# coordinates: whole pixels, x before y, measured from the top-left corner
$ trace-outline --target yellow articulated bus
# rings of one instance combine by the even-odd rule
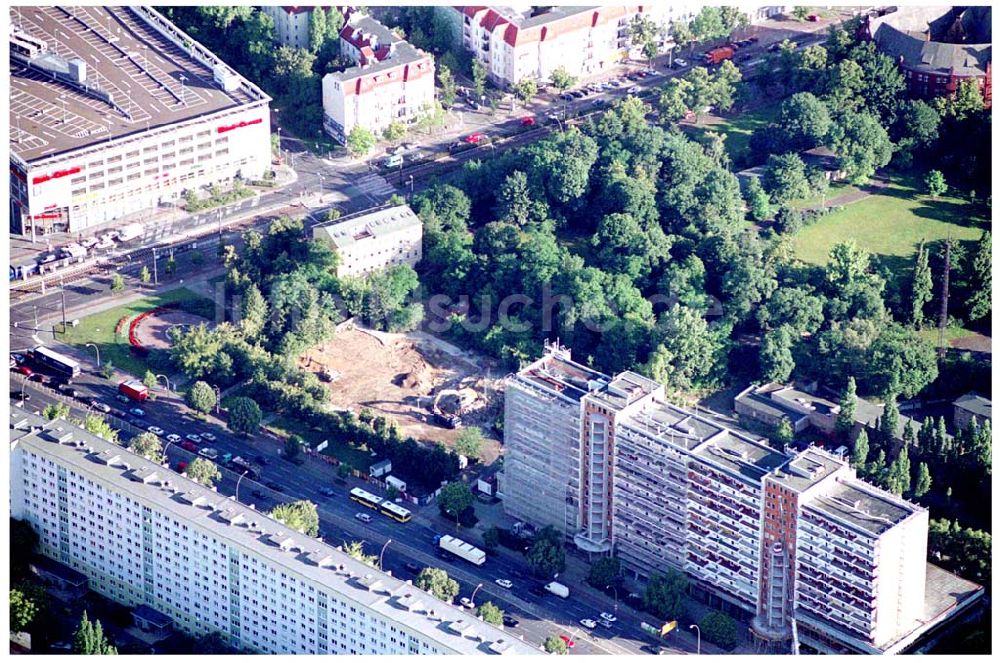
[[[406,523],[411,519],[411,515],[410,511],[386,499],[380,506],[380,512],[385,515],[401,523]]]

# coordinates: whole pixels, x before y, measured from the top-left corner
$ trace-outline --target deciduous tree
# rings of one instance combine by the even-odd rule
[[[162,445],[157,435],[150,432],[144,432],[133,438],[129,443],[128,449],[134,453],[148,459],[157,464],[163,464],[167,460],[162,451]]]
[[[472,460],[478,459],[483,443],[483,437],[481,429],[475,426],[470,426],[462,429],[456,439],[455,448],[456,453],[463,455]]]
[[[255,433],[258,429],[261,421],[262,415],[260,408],[255,401],[247,397],[236,397],[232,401],[228,409],[228,426],[231,431],[247,435]]]
[[[198,457],[191,461],[185,472],[188,477],[196,482],[211,488],[222,478],[221,472],[215,463],[205,458]]]
[[[532,545],[526,555],[528,563],[535,572],[545,577],[551,578],[554,574],[561,573],[565,568],[565,550],[560,533],[550,526],[546,526],[538,532]]]
[[[928,193],[932,198],[937,198],[945,193],[948,189],[948,185],[942,172],[938,170],[934,169],[928,172],[923,179]]]
[[[449,577],[446,571],[436,568],[427,567],[422,570],[417,577],[415,583],[417,587],[432,594],[436,598],[447,603],[451,603],[458,594],[460,589],[458,583]]]
[[[661,619],[666,620],[682,619],[686,613],[686,599],[689,583],[686,576],[681,572],[670,570],[665,575],[653,574],[649,579],[643,597],[643,608]]]
[[[214,390],[207,382],[201,381],[196,381],[189,390],[185,396],[185,400],[188,406],[197,411],[206,414],[212,410],[216,405],[216,394]]]
[[[442,511],[457,521],[461,515],[468,509],[473,506],[475,499],[468,485],[461,481],[451,483],[443,488],[437,498],[439,506]]]
[[[319,518],[316,504],[305,499],[293,502],[279,504],[272,509],[269,515],[273,518],[287,525],[292,528],[312,537],[319,536]]]
[[[347,137],[346,146],[353,156],[357,157],[366,155],[376,144],[377,140],[373,133],[368,129],[359,125],[354,127]]]
[[[490,601],[480,604],[477,608],[477,616],[481,618],[484,622],[498,626],[502,626],[503,622],[504,611]]]

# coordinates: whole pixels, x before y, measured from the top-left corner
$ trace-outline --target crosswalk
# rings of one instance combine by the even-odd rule
[[[370,173],[362,176],[352,183],[364,194],[373,199],[386,198],[396,193],[395,187],[388,182],[385,178],[379,175]]]

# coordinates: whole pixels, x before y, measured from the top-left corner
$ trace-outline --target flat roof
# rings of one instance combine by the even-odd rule
[[[721,433],[715,436],[693,451],[698,460],[708,461],[721,466],[753,482],[758,482],[767,474],[787,461],[790,456],[753,439],[746,433],[723,428]]]
[[[13,406],[11,410],[11,427],[28,425],[42,428],[20,438],[17,444],[32,452],[55,459],[61,465],[95,478],[112,489],[147,504],[153,504],[160,512],[209,532],[218,540],[249,550],[260,559],[310,580],[334,594],[364,606],[373,613],[397,624],[403,624],[448,648],[464,654],[485,654],[494,646],[506,647],[520,654],[537,654],[540,650],[489,624],[473,619],[458,607],[442,602],[411,584],[368,566],[328,544],[300,533],[256,510],[198,484],[167,468],[156,469],[161,481],[146,483],[129,480],[127,467],[158,467],[149,460],[99,438],[63,420],[48,421]],[[119,460],[108,465],[96,459],[99,453],[112,448]],[[203,493],[207,500],[197,505],[181,499],[181,494]],[[458,621],[469,625],[464,634],[455,634],[448,626]],[[418,597],[422,608],[419,612],[405,607]],[[268,542],[277,535],[280,545]],[[327,562],[323,567],[315,564],[320,560]]]
[[[801,412],[795,410],[781,402],[752,391],[746,393],[742,393],[737,396],[735,402],[744,404],[753,409],[775,417],[787,417],[793,422],[808,417],[808,414]]]
[[[777,483],[797,492],[801,492],[818,483],[847,465],[845,461],[817,448],[810,446],[790,460],[783,466],[771,474],[770,478]]]
[[[828,490],[812,499],[804,506],[815,510],[828,517],[866,531],[875,536],[880,535],[922,508],[907,503],[885,491],[857,480],[845,480],[837,479],[831,485]]]
[[[517,373],[517,378],[547,390],[556,392],[561,396],[570,400],[579,401],[590,392],[611,383],[612,377],[575,362],[566,357],[555,354],[547,354]]]
[[[422,226],[421,220],[408,205],[404,204],[365,212],[327,224],[321,224],[314,227],[313,237],[330,241],[336,248],[345,248],[367,239],[374,239],[414,227]]]
[[[10,122],[10,144],[12,152],[27,163],[146,130],[253,103],[270,101],[269,97],[149,7],[76,7],[30,6],[10,9],[11,29],[45,44],[45,53],[30,59],[30,65],[11,57]],[[78,59],[85,63],[85,83],[97,91],[93,94],[65,79],[54,81],[51,71],[69,74],[71,61]],[[199,57],[187,53],[148,22],[154,21],[181,40],[187,40]],[[221,67],[237,83],[228,93],[216,82],[213,67]]]
[[[626,371],[615,376],[605,385],[596,389],[588,395],[588,399],[592,399],[614,409],[620,409],[653,392],[660,389],[661,385],[657,382],[632,371]]]
[[[665,401],[653,399],[638,412],[633,413],[619,424],[624,427],[638,430],[663,441],[691,450],[710,438],[723,432],[724,427],[707,418],[695,415],[679,407]]]
[[[838,405],[826,399],[794,387],[788,386],[770,392],[770,399],[785,406],[791,407],[791,403],[808,408],[820,414],[831,415],[839,411]]]

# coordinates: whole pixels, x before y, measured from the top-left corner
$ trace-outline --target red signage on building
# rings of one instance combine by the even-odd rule
[[[81,167],[73,167],[68,169],[57,171],[50,175],[45,175],[37,176],[32,179],[32,183],[37,185],[53,179],[69,176],[81,172]]]
[[[232,130],[262,123],[263,120],[260,118],[248,121],[242,121],[236,124],[221,126],[217,128],[217,133],[224,133]]]

